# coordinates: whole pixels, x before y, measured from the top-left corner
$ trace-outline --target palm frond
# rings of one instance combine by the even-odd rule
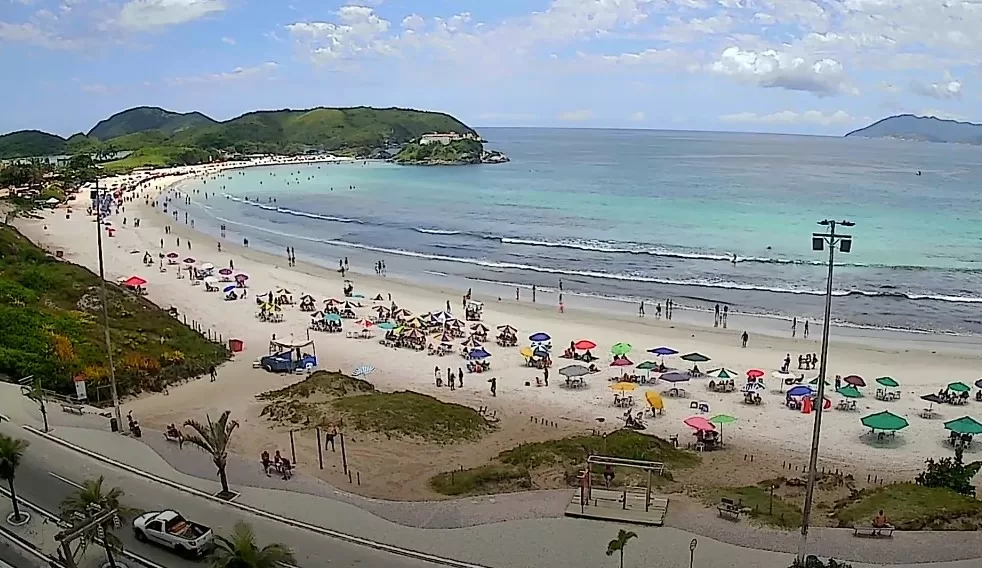
[[[26,440],[19,439],[4,435],[0,435],[0,478],[9,481],[13,479],[16,470],[20,463],[21,459],[29,444]]]
[[[216,547],[213,553],[212,560],[212,568],[275,568],[281,563],[294,563],[295,559],[291,550],[284,545],[277,543],[268,544],[260,550],[257,545],[253,528],[246,523],[237,522],[230,537],[216,536]]]
[[[230,411],[226,410],[215,422],[206,414],[206,424],[192,419],[185,421],[184,426],[194,432],[184,437],[184,443],[190,444],[211,455],[215,463],[220,469],[224,467],[227,461],[228,448],[232,433],[239,425],[237,421],[230,419]]]

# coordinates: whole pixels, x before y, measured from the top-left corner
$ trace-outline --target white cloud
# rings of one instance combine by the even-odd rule
[[[237,41],[233,38],[225,36],[225,37],[220,38],[222,42],[228,45],[236,45]]]
[[[390,22],[379,17],[371,7],[347,5],[340,8],[336,13],[340,23],[328,22],[299,22],[287,25],[287,29],[294,38],[309,48],[313,60],[317,62],[326,62],[366,53],[388,53],[392,51],[390,44],[383,40],[383,35],[390,29]]]
[[[226,7],[226,0],[129,0],[121,8],[115,22],[120,27],[132,30],[143,31],[185,23],[199,19],[213,13],[224,11]]]
[[[677,51],[673,49],[658,49],[650,48],[643,51],[635,53],[625,53],[610,55],[595,55],[582,52],[578,52],[577,55],[580,59],[597,62],[618,65],[634,65],[649,64],[656,65],[682,63],[682,55]]]
[[[63,37],[45,26],[30,22],[25,22],[16,24],[0,21],[0,42],[21,43],[35,45],[50,49],[73,49],[79,47],[79,41]]]
[[[630,115],[630,120],[636,122],[643,122],[646,117],[645,113],[641,111],[637,111]]]
[[[917,113],[918,116],[926,116],[946,120],[965,121],[969,119],[964,115],[936,109],[932,109],[924,109]]]
[[[579,122],[591,120],[594,116],[594,114],[591,110],[583,109],[576,110],[562,113],[556,117],[560,120],[570,122]]]
[[[804,124],[826,126],[854,123],[857,119],[841,109],[827,114],[817,110],[811,110],[799,112],[787,110],[768,114],[760,114],[749,112],[722,115],[718,118],[723,122],[734,123],[779,124],[791,125],[796,124]]]
[[[247,67],[239,67],[227,72],[210,73],[206,74],[192,76],[171,78],[165,81],[168,85],[177,86],[182,85],[236,81],[251,78],[259,78],[268,77],[280,66],[275,62],[270,61],[258,65]]]
[[[407,16],[402,20],[401,24],[403,28],[414,31],[422,29],[425,25],[425,20],[420,16],[414,13]]]
[[[929,83],[922,83],[916,80],[911,81],[911,91],[919,95],[940,99],[954,99],[961,98],[962,94],[962,84],[960,80],[953,78],[950,74],[946,73],[944,78],[941,82]]]
[[[823,58],[811,61],[774,50],[754,51],[732,46],[724,50],[716,61],[709,65],[709,69],[713,72],[733,77],[765,87],[810,92],[820,96],[826,96],[838,94],[858,94],[857,90],[848,83],[841,63],[835,59]]]

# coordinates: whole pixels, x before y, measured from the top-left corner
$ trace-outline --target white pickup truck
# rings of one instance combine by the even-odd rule
[[[188,520],[172,509],[158,512],[148,512],[134,519],[133,528],[137,540],[154,543],[171,549],[179,555],[195,557],[202,556],[210,551],[214,544],[214,536],[212,530],[208,527]]]

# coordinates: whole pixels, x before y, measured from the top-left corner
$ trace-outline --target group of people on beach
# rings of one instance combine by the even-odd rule
[[[674,307],[674,303],[671,299],[667,299],[664,303],[665,309],[664,311],[666,319],[672,319],[672,314]],[[642,318],[646,316],[646,304],[645,300],[641,300],[638,309],[638,317]],[[655,305],[655,317],[661,319],[663,311],[661,302]]]

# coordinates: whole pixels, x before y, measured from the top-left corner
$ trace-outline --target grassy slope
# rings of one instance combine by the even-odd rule
[[[55,135],[35,130],[27,130],[9,133],[0,136],[0,159],[5,159],[25,157],[47,156],[61,154],[65,150],[66,144],[65,139]]]
[[[982,501],[941,488],[930,488],[910,483],[903,483],[859,492],[856,496],[844,500],[836,505],[835,516],[841,526],[850,527],[856,524],[868,524],[880,509],[886,513],[891,523],[901,529],[908,530],[952,529],[961,530],[979,530],[982,526]]]
[[[32,374],[41,377],[45,388],[67,393],[73,392],[72,377],[82,373],[91,381],[89,393],[94,398],[97,385],[105,384],[108,373],[98,290],[99,278],[85,268],[50,257],[8,226],[0,226],[0,375],[15,379]],[[153,304],[113,285],[107,285],[110,323],[117,381],[123,393],[156,388],[168,382],[198,375],[228,358],[224,347],[206,340]]]

